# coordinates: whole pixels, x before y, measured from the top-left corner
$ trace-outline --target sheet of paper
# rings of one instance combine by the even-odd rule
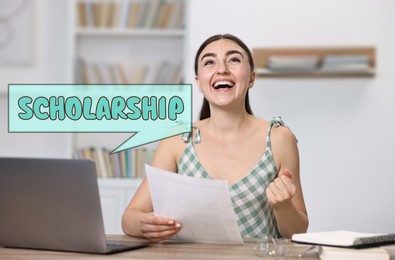
[[[148,181],[155,215],[170,217],[182,223],[182,228],[174,238],[175,240],[187,242],[213,243],[224,244],[243,244],[230,196],[228,185],[226,181],[221,181],[184,176],[169,172],[147,165],[146,166],[146,174]]]

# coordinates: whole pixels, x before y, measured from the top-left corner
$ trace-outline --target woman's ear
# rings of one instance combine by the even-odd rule
[[[254,82],[255,82],[256,75],[255,71],[252,71],[250,74],[249,82],[248,83],[248,87],[251,88],[254,86]]]
[[[200,81],[197,75],[195,75],[195,80],[198,86],[199,91],[202,92],[202,90],[200,86]]]

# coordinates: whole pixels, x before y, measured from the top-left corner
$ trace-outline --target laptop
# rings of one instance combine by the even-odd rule
[[[145,247],[150,243],[143,241],[107,241],[105,235],[97,179],[95,162],[88,160],[59,159],[20,158],[0,158],[0,246],[8,247],[67,251],[104,254],[113,253]]]

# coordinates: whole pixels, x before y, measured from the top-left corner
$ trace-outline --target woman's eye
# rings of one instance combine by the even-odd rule
[[[239,58],[235,57],[234,57],[230,59],[230,62],[235,63],[237,63],[241,61]]]
[[[206,66],[206,65],[210,65],[214,64],[214,61],[212,60],[207,60],[205,61],[204,61],[203,65]]]

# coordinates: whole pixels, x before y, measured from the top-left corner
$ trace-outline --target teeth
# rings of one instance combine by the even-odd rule
[[[229,81],[219,81],[215,83],[214,86],[217,87],[221,85],[225,85],[234,86],[234,83],[233,83]]]

